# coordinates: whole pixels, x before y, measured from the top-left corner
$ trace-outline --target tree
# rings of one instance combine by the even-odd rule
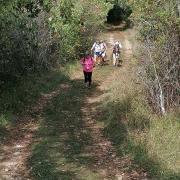
[[[179,17],[177,14],[177,8],[178,6],[177,1],[164,1],[166,0],[159,1],[155,1],[142,0],[138,1],[138,3],[134,1],[133,6],[134,4],[134,19],[138,25],[139,32],[139,39],[143,48],[142,54],[144,61],[141,77],[145,83],[145,84],[151,95],[151,101],[162,114],[165,114],[167,110],[171,107],[178,106],[179,100],[178,101],[179,85],[179,59],[180,55],[179,42]]]
[[[106,19],[106,15],[110,5],[101,0],[94,0],[90,1],[86,0],[58,0],[54,1],[48,0],[18,0],[14,1],[3,1],[0,8],[0,26],[1,30],[0,35],[0,70],[1,84],[12,79],[20,79],[28,74],[46,70],[49,70],[59,64],[70,62],[78,58],[83,51],[83,49],[89,47],[94,35]],[[93,11],[95,7],[96,11]]]

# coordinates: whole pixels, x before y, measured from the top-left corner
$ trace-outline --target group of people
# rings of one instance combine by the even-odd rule
[[[95,64],[100,64],[101,62],[99,61],[105,62],[106,53],[107,51],[107,47],[106,43],[102,40],[97,40],[93,45],[91,49],[92,54],[94,54],[94,56],[93,58],[89,52],[90,51],[86,51],[84,56],[85,57],[81,58],[80,63],[82,64],[83,68],[84,78],[85,86],[89,88],[91,88],[92,76],[93,66],[94,68]],[[119,57],[120,56],[120,52],[122,47],[121,43],[118,40],[113,46],[112,54],[113,56],[113,65],[116,66],[117,56]]]
[[[107,46],[105,42],[102,40],[99,41],[98,39],[93,45],[91,49],[91,51],[94,55],[94,59],[95,63],[100,64],[101,62],[100,63],[101,59],[103,63],[105,60],[107,50]],[[113,46],[112,54],[113,56],[113,63],[114,67],[116,65],[116,61],[117,57],[118,56],[120,55],[120,51],[122,47],[121,43],[118,41],[117,40]]]

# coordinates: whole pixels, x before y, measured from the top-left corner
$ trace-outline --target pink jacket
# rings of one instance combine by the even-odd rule
[[[86,56],[88,57],[81,58],[80,62],[83,66],[83,71],[88,72],[92,72],[93,70],[94,60],[92,56]]]

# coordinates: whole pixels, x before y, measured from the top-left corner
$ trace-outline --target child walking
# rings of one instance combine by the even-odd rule
[[[82,59],[81,57],[80,63],[82,64],[83,68],[84,78],[85,86],[89,88],[91,88],[92,76],[93,68],[94,64],[94,60],[92,56],[90,55],[88,51],[87,52],[86,50],[85,55]]]

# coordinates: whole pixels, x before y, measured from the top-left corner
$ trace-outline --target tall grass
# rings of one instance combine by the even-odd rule
[[[99,119],[100,121],[104,121],[105,123],[104,135],[110,139],[116,148],[119,156],[124,156],[128,155],[133,159],[136,164],[148,172],[149,176],[153,179],[173,179],[180,179],[180,134],[179,132],[180,128],[180,124],[178,115],[176,114],[167,115],[166,117],[160,117],[152,113],[151,108],[148,103],[146,99],[146,94],[143,89],[143,86],[140,84],[135,72],[136,67],[136,63],[130,63],[129,68],[125,69],[123,68],[113,74],[112,75],[114,79],[109,88],[109,97],[105,99],[103,103],[100,108],[103,114]],[[121,80],[118,79],[121,75]],[[129,170],[131,167],[128,167]]]
[[[156,158],[160,164],[161,166],[162,171],[160,172],[164,178],[165,176],[166,178],[166,173],[179,174],[180,176],[180,134],[179,132],[180,128],[180,124],[178,121],[178,117],[175,115],[168,115],[167,117],[157,118],[154,119],[151,123],[151,125],[147,136],[148,140],[147,146],[149,150],[148,152],[149,156]]]

